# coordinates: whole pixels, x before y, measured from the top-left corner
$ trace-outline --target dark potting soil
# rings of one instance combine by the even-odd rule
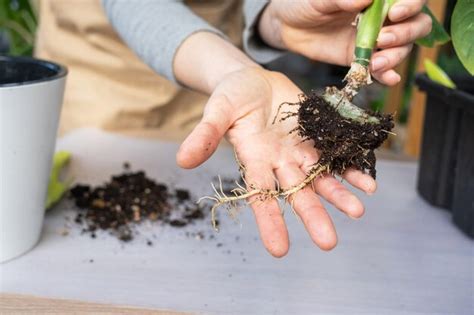
[[[97,237],[95,233],[97,229],[111,231],[120,241],[129,241],[133,239],[135,233],[133,228],[148,220],[161,222],[170,226],[180,228],[199,220],[204,219],[209,211],[206,207],[196,204],[188,190],[180,189],[172,190],[166,184],[158,183],[146,176],[145,171],[129,172],[130,166],[127,162],[124,166],[125,172],[111,177],[110,181],[100,186],[94,187],[87,185],[79,184],[70,189],[70,196],[77,207],[78,212],[75,218],[75,222],[84,226],[83,231],[89,234],[93,238]],[[148,246],[152,245],[151,241],[147,241]]]
[[[328,165],[331,172],[340,176],[347,168],[354,168],[369,174],[375,179],[376,173],[375,167],[376,161],[374,150],[380,146],[387,138],[394,125],[393,120],[393,116],[379,113],[368,113],[376,117],[381,122],[377,124],[368,123],[360,124],[344,118],[338,112],[316,93],[312,92],[309,96],[304,96],[299,104],[298,118],[299,126],[298,132],[301,137],[305,139],[314,141],[314,146],[321,154],[318,164]]]

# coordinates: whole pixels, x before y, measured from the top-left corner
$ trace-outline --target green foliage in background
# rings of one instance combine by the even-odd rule
[[[69,189],[71,182],[71,180],[64,182],[60,180],[61,170],[67,165],[71,158],[71,153],[66,151],[60,151],[54,154],[52,169],[48,187],[48,192],[46,205],[46,209],[49,209],[62,199],[64,195]]]
[[[474,0],[458,0],[455,5],[451,20],[451,26],[452,44],[457,55],[457,56],[467,71],[472,75],[474,75]],[[417,41],[417,44],[430,47],[449,42],[450,38],[448,34],[426,6],[423,7],[423,12],[430,15],[432,19],[432,32],[425,37]]]
[[[470,0],[458,0],[453,13],[451,23],[451,31],[454,48],[461,62],[471,75],[474,75],[474,1]]]
[[[34,39],[37,23],[36,13],[29,0],[0,0],[0,32],[6,35],[9,42],[9,55],[21,55],[28,56],[33,54]]]
[[[428,76],[431,80],[451,89],[455,89],[456,87],[455,83],[451,80],[444,70],[430,60],[425,58],[424,63],[425,69]]]
[[[439,78],[445,76],[443,83],[450,85],[447,81],[450,75],[457,76],[468,75],[468,72],[474,74],[473,66],[474,62],[474,0],[450,0],[446,14],[446,20],[451,24],[445,24],[446,27],[451,28],[452,41],[450,43],[450,38],[448,33],[432,14],[430,10],[425,6],[422,10],[432,17],[432,30],[430,34],[415,43],[422,46],[433,47],[437,45],[444,45],[441,50],[437,62],[439,68],[431,67],[432,63],[427,67],[434,78]],[[400,110],[399,122],[406,123],[407,119],[409,105],[413,91],[413,86],[416,68],[416,58],[410,58],[409,63],[406,84]],[[444,75],[437,71],[443,69]]]
[[[466,69],[463,65],[454,51],[454,47],[452,45],[447,47],[441,52],[438,58],[437,63],[448,75],[453,77],[456,76],[465,76],[469,75]]]
[[[433,47],[437,45],[441,45],[447,43],[450,39],[449,35],[441,24],[432,13],[430,9],[425,5],[422,10],[426,14],[430,16],[432,20],[432,29],[430,33],[426,36],[416,41],[416,44],[429,47]]]

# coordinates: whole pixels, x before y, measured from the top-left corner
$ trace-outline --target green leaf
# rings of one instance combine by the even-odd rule
[[[474,75],[474,2],[471,0],[458,0],[452,16],[451,27],[451,31],[453,39],[453,46],[461,62],[471,75]]]
[[[446,87],[454,89],[457,88],[455,84],[443,70],[437,65],[430,60],[425,58],[424,63],[425,69],[428,76],[431,80],[440,84]]]
[[[34,35],[37,23],[35,14],[29,0],[0,0],[0,31],[6,34],[9,44],[10,49],[8,53],[12,55],[31,55],[33,51],[34,39]]]
[[[430,33],[426,36],[416,41],[416,44],[423,46],[432,47],[436,45],[441,45],[447,43],[450,39],[449,35],[444,28],[432,13],[428,7],[424,4],[422,12],[427,14],[431,17],[432,21],[432,29]]]
[[[69,183],[65,183],[60,181],[60,174],[65,165],[69,162],[71,155],[69,152],[64,151],[60,151],[54,155],[53,164],[50,178],[48,186],[48,192],[46,205],[46,209],[50,208],[60,200],[69,188]]]

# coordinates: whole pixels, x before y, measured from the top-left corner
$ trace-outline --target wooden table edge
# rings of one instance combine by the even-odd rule
[[[0,293],[0,312],[3,314],[66,314],[70,313],[79,314],[126,314],[149,315],[182,315],[191,313],[178,312],[167,310],[157,310],[130,306],[114,305],[80,301],[76,300],[50,298],[44,297],[27,295],[4,293]]]

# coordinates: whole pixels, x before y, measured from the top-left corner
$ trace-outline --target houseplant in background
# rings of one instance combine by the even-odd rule
[[[34,42],[37,23],[35,9],[29,0],[0,0],[0,35],[3,39],[4,45],[7,44],[8,48],[6,51],[9,55],[31,56],[33,52]]]
[[[421,196],[431,204],[452,210],[454,223],[461,228],[469,237],[474,237],[474,76],[474,13],[474,6],[471,0],[459,0],[456,4],[451,21],[452,44],[460,61],[471,75],[453,77],[453,81],[440,69],[429,60],[425,61],[426,74],[418,74],[416,82],[420,89],[426,92],[427,98],[423,132],[423,136],[418,177],[418,190]]]

